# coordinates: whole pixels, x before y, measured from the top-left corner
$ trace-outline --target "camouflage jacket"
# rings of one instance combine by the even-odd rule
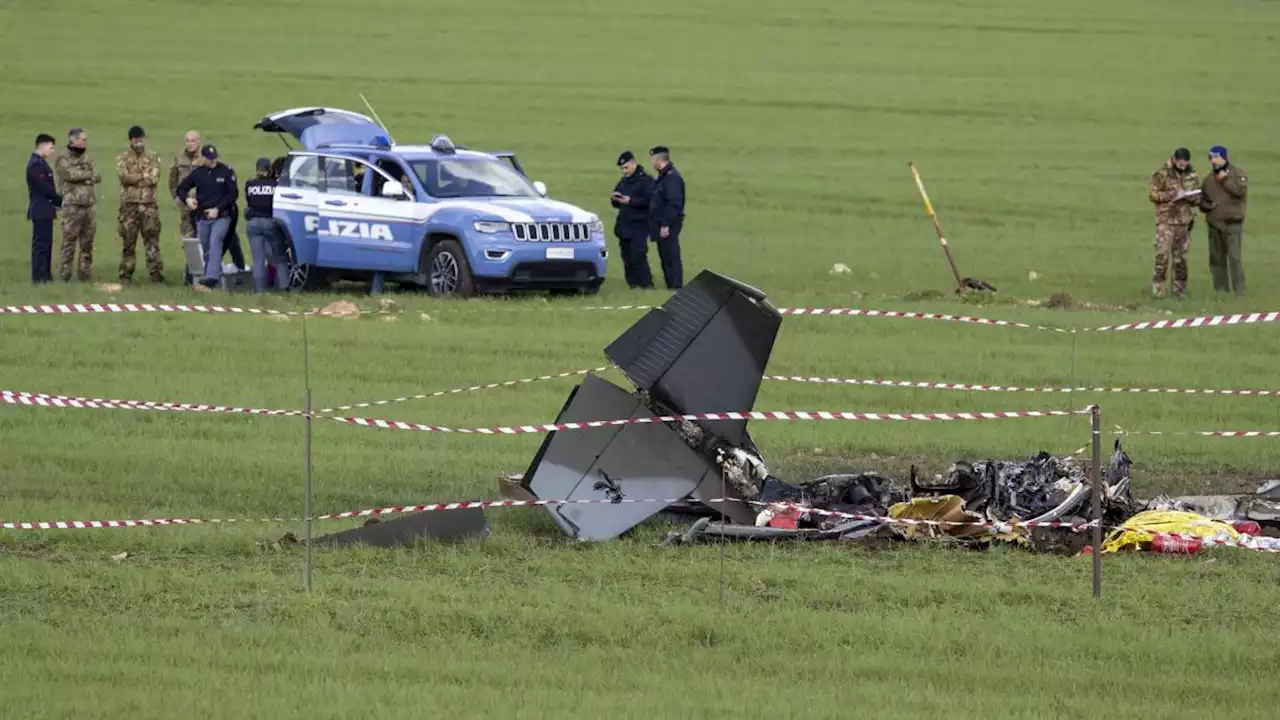
[[[1148,191],[1150,201],[1155,204],[1156,223],[1160,225],[1177,225],[1184,226],[1192,223],[1197,202],[1197,197],[1174,200],[1180,192],[1200,189],[1200,181],[1193,167],[1189,165],[1185,173],[1178,173],[1171,159],[1151,175]]]
[[[189,156],[184,149],[175,155],[169,173],[169,197],[175,196],[179,185],[191,172],[194,168],[194,163],[198,155],[193,155]],[[195,197],[195,190],[193,189],[188,193],[188,197]]]
[[[102,181],[87,152],[77,156],[64,151],[55,160],[55,175],[59,191],[63,195],[63,206],[79,206],[92,207],[96,202],[94,186]]]
[[[116,166],[121,186],[121,194],[120,199],[122,204],[155,204],[160,168],[160,157],[152,152],[145,150],[140,154],[131,149],[120,152],[116,159]]]

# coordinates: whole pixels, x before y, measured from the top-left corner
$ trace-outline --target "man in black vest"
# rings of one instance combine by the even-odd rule
[[[35,284],[52,282],[51,266],[53,235],[53,221],[62,202],[53,178],[53,172],[47,161],[55,149],[55,140],[51,135],[41,133],[37,136],[33,153],[26,168],[26,179],[29,195],[27,217],[32,223],[31,278]]]
[[[651,239],[657,244],[665,282],[668,289],[680,289],[683,285],[683,274],[679,238],[684,220],[685,186],[683,178],[670,160],[670,150],[664,146],[655,146],[650,152],[652,165],[658,172],[650,203],[649,220]]]
[[[632,152],[628,150],[620,154],[617,163],[623,173],[611,196],[611,204],[618,212],[614,228],[615,235],[619,240],[620,254],[623,261],[625,279],[630,288],[652,289],[653,282],[647,258],[648,228],[647,214],[654,183],[652,179],[636,161]]]

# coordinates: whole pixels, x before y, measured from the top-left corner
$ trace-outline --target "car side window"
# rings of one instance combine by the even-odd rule
[[[314,156],[297,155],[290,157],[286,165],[286,169],[279,182],[278,186],[308,189],[319,189],[320,185],[319,165],[318,158]]]
[[[376,161],[376,167],[381,170],[392,179],[399,181],[403,186],[411,201],[415,193],[407,172],[402,165],[391,159],[383,158]],[[375,173],[373,186],[370,191],[375,197],[380,196],[384,185],[387,178]]]
[[[340,195],[360,195],[356,169],[358,162],[349,158],[325,157],[322,164],[322,192]]]

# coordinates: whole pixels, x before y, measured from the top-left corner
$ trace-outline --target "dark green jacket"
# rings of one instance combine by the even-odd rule
[[[1220,228],[1229,224],[1243,222],[1246,216],[1248,181],[1246,173],[1238,166],[1228,165],[1224,176],[1220,180],[1215,172],[1210,171],[1203,182],[1200,208],[1206,214],[1208,223],[1212,226]]]

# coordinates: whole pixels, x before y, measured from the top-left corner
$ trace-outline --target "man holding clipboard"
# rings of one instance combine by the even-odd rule
[[[1190,151],[1180,147],[1166,163],[1151,175],[1148,190],[1149,200],[1155,205],[1156,229],[1154,241],[1155,257],[1152,281],[1152,295],[1157,298],[1164,297],[1169,265],[1173,265],[1172,295],[1177,298],[1185,297],[1188,275],[1186,259],[1195,212],[1201,192],[1199,178],[1190,163]]]

